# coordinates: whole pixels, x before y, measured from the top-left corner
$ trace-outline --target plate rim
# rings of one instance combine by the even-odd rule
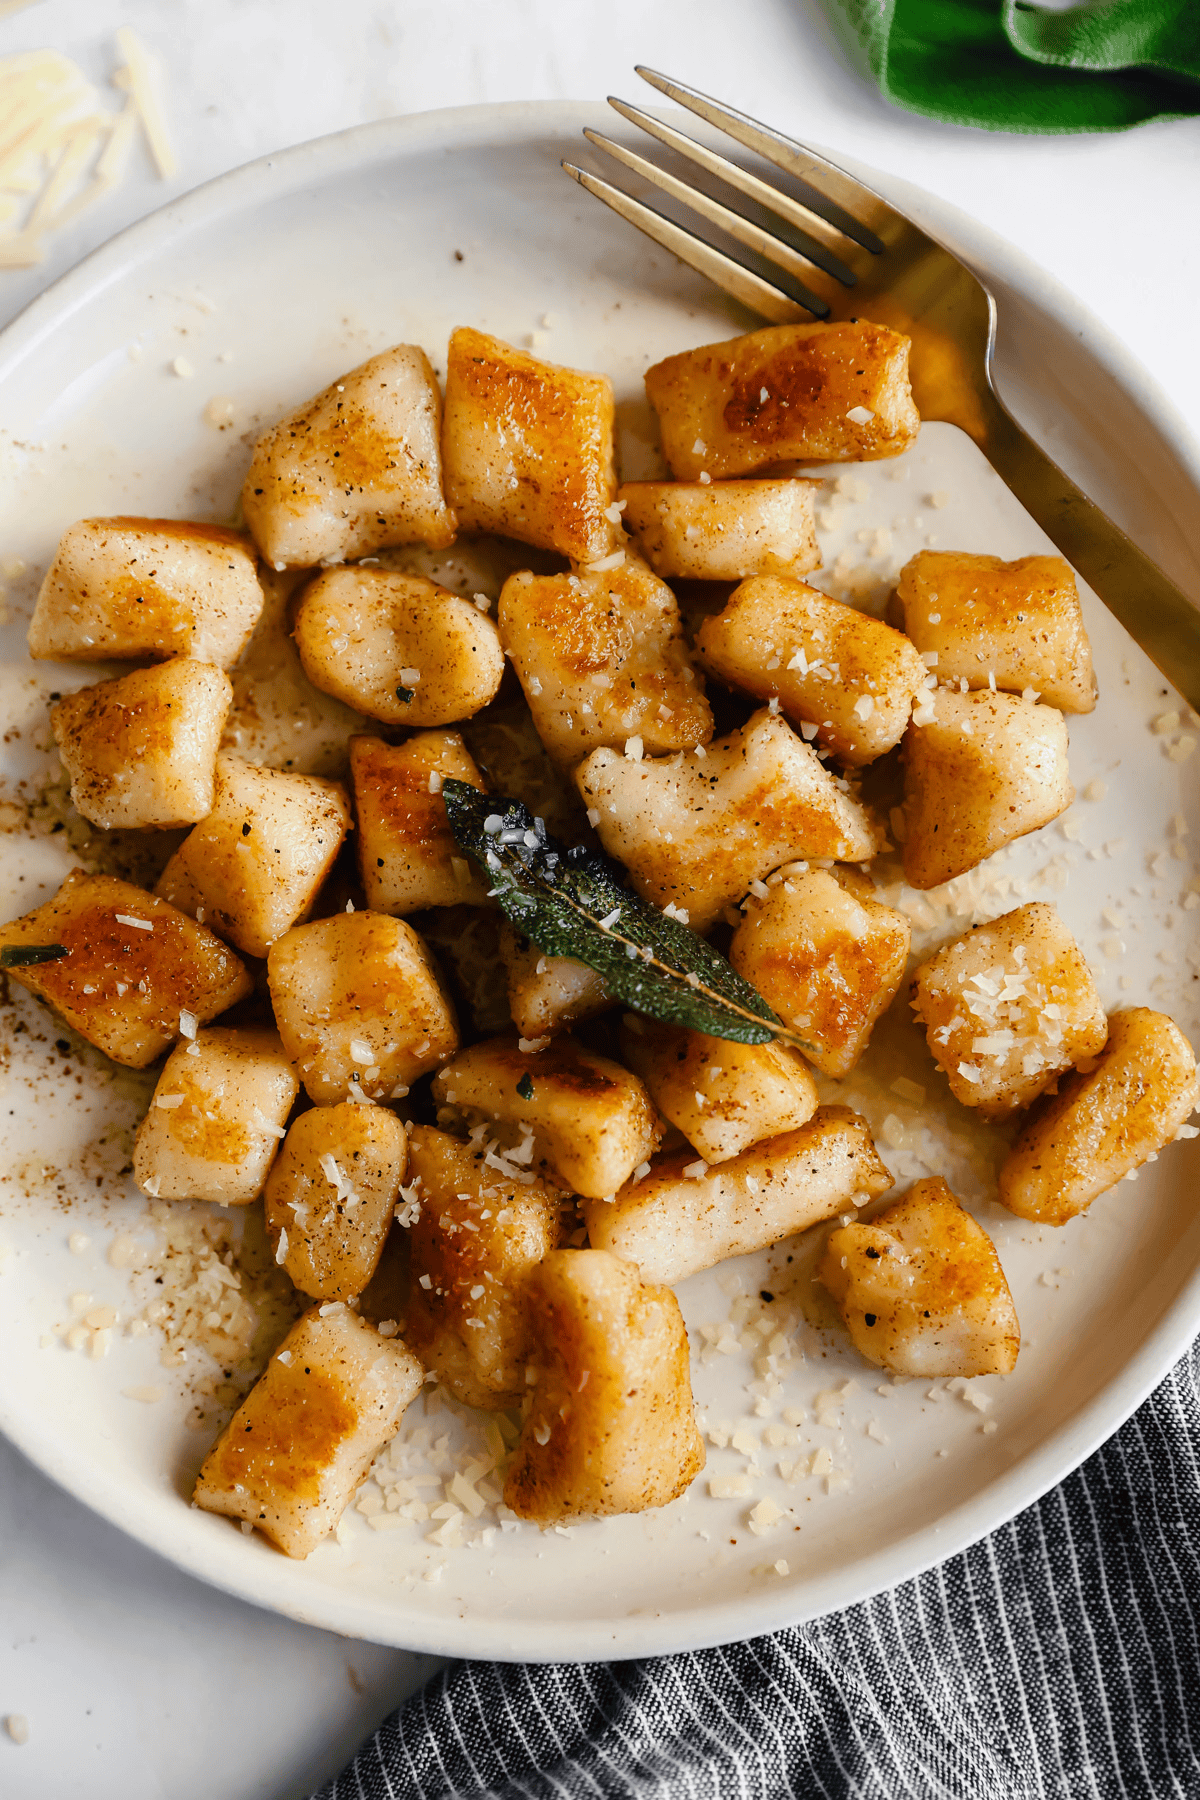
[[[821,1595],[834,1578],[809,1583],[809,1600],[799,1603],[793,1590],[755,1590],[684,1613],[536,1622],[411,1615],[398,1603],[325,1587],[289,1598],[284,1560],[264,1557],[261,1565],[211,1566],[201,1542],[178,1542],[157,1508],[123,1493],[115,1473],[93,1470],[86,1495],[71,1473],[70,1458],[34,1420],[19,1418],[8,1395],[0,1391],[0,1430],[45,1474],[102,1517],[205,1584],[303,1623],[418,1652],[512,1660],[576,1662],[692,1650],[736,1641],[839,1612],[915,1577],[1000,1528],[1059,1484],[1120,1428],[1190,1346],[1200,1325],[1200,1263],[1147,1337],[1118,1374],[1056,1433],[973,1496],[907,1539],[855,1563],[852,1579],[837,1575],[838,1595]],[[513,101],[442,109],[367,123],[275,152],[221,174],[129,225],[57,279],[0,332],[0,381],[99,291],[128,274],[168,236],[185,235],[275,195],[293,192],[312,175],[324,178],[430,147],[465,149],[497,136],[507,142],[576,134],[584,122],[608,117],[604,104],[592,101]],[[941,197],[834,150],[829,157],[921,211],[923,226],[967,260],[978,261],[1084,340],[1088,352],[1155,430],[1200,496],[1200,442],[1170,397],[1127,345],[1066,286],[1006,239]],[[397,1623],[373,1615],[385,1607]]]

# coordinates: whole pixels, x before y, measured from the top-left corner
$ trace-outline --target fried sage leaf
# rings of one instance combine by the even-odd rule
[[[783,1025],[755,989],[702,937],[625,888],[620,864],[587,846],[563,847],[520,801],[490,796],[463,782],[446,778],[441,789],[456,844],[480,864],[506,917],[546,955],[573,958],[598,972],[610,993],[635,1011],[664,1022],[750,1045],[779,1037],[803,1047],[805,1042]]]
[[[69,954],[67,947],[60,944],[46,945],[16,945],[6,946],[0,949],[0,967],[5,969],[31,966],[59,960]]]

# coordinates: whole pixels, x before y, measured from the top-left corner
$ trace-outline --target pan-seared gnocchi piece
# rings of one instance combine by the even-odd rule
[[[503,1128],[506,1141],[524,1134],[520,1152],[563,1190],[593,1197],[615,1194],[639,1164],[654,1153],[662,1133],[646,1089],[635,1074],[564,1036],[538,1053],[522,1052],[511,1038],[494,1038],[469,1047],[442,1068],[434,1078],[432,1095],[448,1119],[494,1122]]]
[[[212,1028],[199,1031],[190,1043],[179,1045],[167,1060],[147,1112],[138,1129],[133,1155],[133,1177],[143,1192],[167,1200],[203,1200],[226,1206],[247,1204],[259,1197],[279,1148],[299,1085],[275,1031]]]
[[[805,1055],[824,1074],[840,1078],[850,1072],[862,1057],[874,1026],[900,989],[909,948],[912,927],[902,914],[865,895],[857,894],[827,871],[789,872],[783,881],[769,886],[765,897],[749,900],[731,943],[729,957],[735,969],[760,992],[781,1020],[805,1040]]]
[[[423,938],[405,922],[380,913],[354,911],[293,928],[270,947],[267,980],[283,1044],[311,1099],[319,1105],[403,1096],[416,1078],[445,1061],[458,1047],[455,1011]]]
[[[263,603],[253,546],[244,534],[194,522],[117,517],[80,520],[64,533],[40,591],[28,632],[29,651],[33,658],[82,661],[188,657],[229,669],[238,659],[254,631]]]
[[[913,445],[921,423],[912,399],[908,375],[909,339],[890,328],[864,321],[774,326],[669,357],[646,370],[646,393],[659,418],[666,460],[676,480],[694,481],[705,471],[713,478],[742,475],[784,461],[827,462],[873,460],[898,455]]]
[[[1012,1371],[1020,1349],[1020,1331],[1012,1296],[991,1238],[960,1204],[941,1178],[919,1181],[900,1200],[868,1221],[854,1222],[831,1233],[818,1275],[837,1304],[855,1347],[869,1363],[899,1374],[924,1377],[968,1377]]]
[[[672,1285],[723,1260],[769,1246],[884,1193],[893,1179],[877,1153],[866,1120],[845,1106],[820,1107],[806,1124],[753,1146],[711,1168],[694,1160],[690,1151],[673,1151],[655,1160],[647,1174],[630,1182],[612,1201],[588,1201],[583,1210],[591,1244],[637,1264],[646,1280]]]
[[[258,440],[242,492],[243,514],[265,560],[277,568],[339,563],[391,546],[420,542],[438,550],[454,540],[456,522],[442,495],[440,449],[441,400],[434,372],[423,349],[401,344],[372,357],[281,420]]]
[[[937,689],[918,706],[905,736],[905,877],[916,889],[931,889],[973,868],[1003,846],[1053,821],[1076,797],[1069,775],[1067,729],[1062,714],[1051,707],[1002,692]]]
[[[800,479],[709,482],[630,482],[620,488],[617,504],[624,503],[623,524],[635,534],[647,562],[658,575],[670,578],[734,580],[765,574],[799,576],[820,566],[821,555],[816,536],[813,507],[814,484]]]
[[[442,447],[447,497],[464,531],[498,534],[554,551],[581,563],[605,558],[614,542],[613,389],[609,378],[549,364],[483,333],[465,327],[452,333],[448,351]]]
[[[248,955],[262,958],[276,940],[308,913],[351,825],[350,805],[341,783],[254,765],[223,752],[216,759],[214,809],[195,827],[169,862],[155,889],[159,896],[215,929]]]
[[[663,1506],[678,1497],[705,1465],[705,1451],[695,1424],[686,1329],[674,1294],[640,1279],[637,1269],[602,1250],[553,1250],[529,1277],[531,1322],[541,1361],[527,1416],[506,1477],[503,1500],[519,1516],[544,1525]]]
[[[517,1179],[487,1161],[479,1151],[440,1130],[417,1125],[411,1135],[409,1181],[420,1213],[408,1230],[412,1279],[404,1326],[405,1341],[462,1403],[498,1410],[521,1402],[527,1393],[526,1370],[537,1350],[526,1284],[531,1270],[562,1241],[562,1192],[521,1170]]]
[[[925,1028],[930,1052],[945,1074],[956,1100],[996,1120],[1030,1104],[1066,1070],[1103,1050],[1109,1029],[1089,966],[1053,905],[1031,902],[944,946],[913,973],[913,1011]]]
[[[1036,1106],[1000,1170],[998,1196],[1002,1204],[1021,1217],[1052,1225],[1063,1225],[1123,1178],[1130,1178],[1176,1136],[1198,1103],[1195,1056],[1187,1039],[1168,1016],[1144,1007],[1111,1014],[1106,1042],[1091,1072],[1077,1071],[1063,1078],[1056,1093]]]
[[[862,862],[875,854],[877,833],[866,811],[835,779],[785,721],[763,709],[736,731],[696,753],[652,760],[636,760],[607,748],[596,749],[574,776],[605,850],[624,863],[639,894],[662,907],[673,904],[696,931],[703,932],[758,879],[784,863],[810,856]]]
[[[316,1107],[298,1117],[288,1131],[263,1188],[265,1223],[275,1256],[299,1291],[318,1300],[350,1300],[361,1295],[374,1275],[386,1241],[406,1169],[406,1134],[404,1124],[384,1107],[347,1103]]]
[[[234,691],[228,675],[219,667],[187,658],[179,658],[77,691],[51,708],[51,724],[62,761],[71,779],[71,801],[83,817],[104,828],[168,829],[198,822],[212,812],[216,756]]]
[[[447,819],[441,791],[444,778],[459,780],[483,791],[486,785],[460,734],[449,730],[418,733],[395,747],[376,737],[356,736],[350,740],[350,764],[357,823],[356,848],[360,873],[368,905],[372,910],[400,915],[433,906],[486,903],[486,886],[469,860],[460,853]]]
[[[292,1558],[305,1558],[335,1526],[381,1448],[394,1435],[405,1410],[421,1389],[425,1370],[399,1339],[386,1339],[343,1304],[334,1302],[307,1311],[291,1330],[203,1463],[192,1497],[196,1507],[254,1524],[274,1544]]]
[[[913,557],[900,573],[896,596],[905,632],[940,679],[956,683],[965,678],[970,689],[994,686],[1006,691],[1036,690],[1043,701],[1065,713],[1086,713],[1095,709],[1096,689],[1089,639],[1085,628],[1073,571],[1062,558],[1040,554],[1007,562],[995,556],[926,550]]]
[[[777,1042],[747,1045],[630,1014],[624,1020],[621,1041],[623,1060],[642,1079],[657,1109],[709,1164],[725,1163],[750,1146],[806,1124],[818,1107],[817,1089],[807,1065],[799,1053]]]
[[[305,673],[314,686],[370,718],[416,728],[444,725],[473,716],[495,696],[504,672],[503,653],[495,625],[478,607],[423,577],[379,569],[354,568],[325,571],[306,587],[295,616],[295,639]]]
[[[507,972],[507,994],[510,1014],[522,1039],[535,1040],[561,1030],[578,1021],[607,1009],[613,1003],[600,976],[590,967],[571,958],[547,956],[507,923],[501,930],[500,951]]]
[[[621,746],[634,737],[652,754],[705,744],[712,736],[712,715],[683,636],[676,600],[670,588],[627,551],[620,566],[601,573],[537,576],[529,572],[516,573],[504,584],[498,608],[500,639],[520,679],[538,734],[548,751],[562,766],[572,767],[599,745]]]
[[[53,900],[0,928],[5,974],[45,1001],[70,1026],[115,1062],[134,1068],[147,1067],[182,1034],[212,1019],[252,992],[253,980],[242,961],[213,933],[167,903],[124,881],[75,869],[69,874]]]
[[[893,748],[901,740],[918,695],[924,691],[928,671],[910,642],[891,627],[797,580],[767,575],[745,581],[733,592],[721,614],[703,620],[696,643],[702,662],[729,683],[765,700],[776,697],[785,715],[845,763],[866,764]]]

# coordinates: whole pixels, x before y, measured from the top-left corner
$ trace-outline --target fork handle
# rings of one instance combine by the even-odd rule
[[[1200,609],[1066,475],[1019,426],[993,391],[983,434],[976,440],[999,476],[1167,678],[1195,710],[1200,711]]]

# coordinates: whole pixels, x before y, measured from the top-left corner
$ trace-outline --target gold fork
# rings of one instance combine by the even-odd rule
[[[584,130],[589,141],[750,251],[757,270],[599,177],[567,161],[561,166],[585,189],[753,311],[776,323],[864,316],[902,331],[912,339],[910,367],[914,398],[923,418],[957,424],[971,436],[1008,487],[1188,702],[1200,710],[1200,610],[1051,460],[1015,421],[996,394],[991,380],[997,304],[986,286],[961,261],[868,187],[814,151],[751,118],[653,70],[638,65],[636,73],[657,90],[793,179],[790,193],[652,115],[617,98],[609,102],[622,118],[771,215],[762,224],[600,132]]]

